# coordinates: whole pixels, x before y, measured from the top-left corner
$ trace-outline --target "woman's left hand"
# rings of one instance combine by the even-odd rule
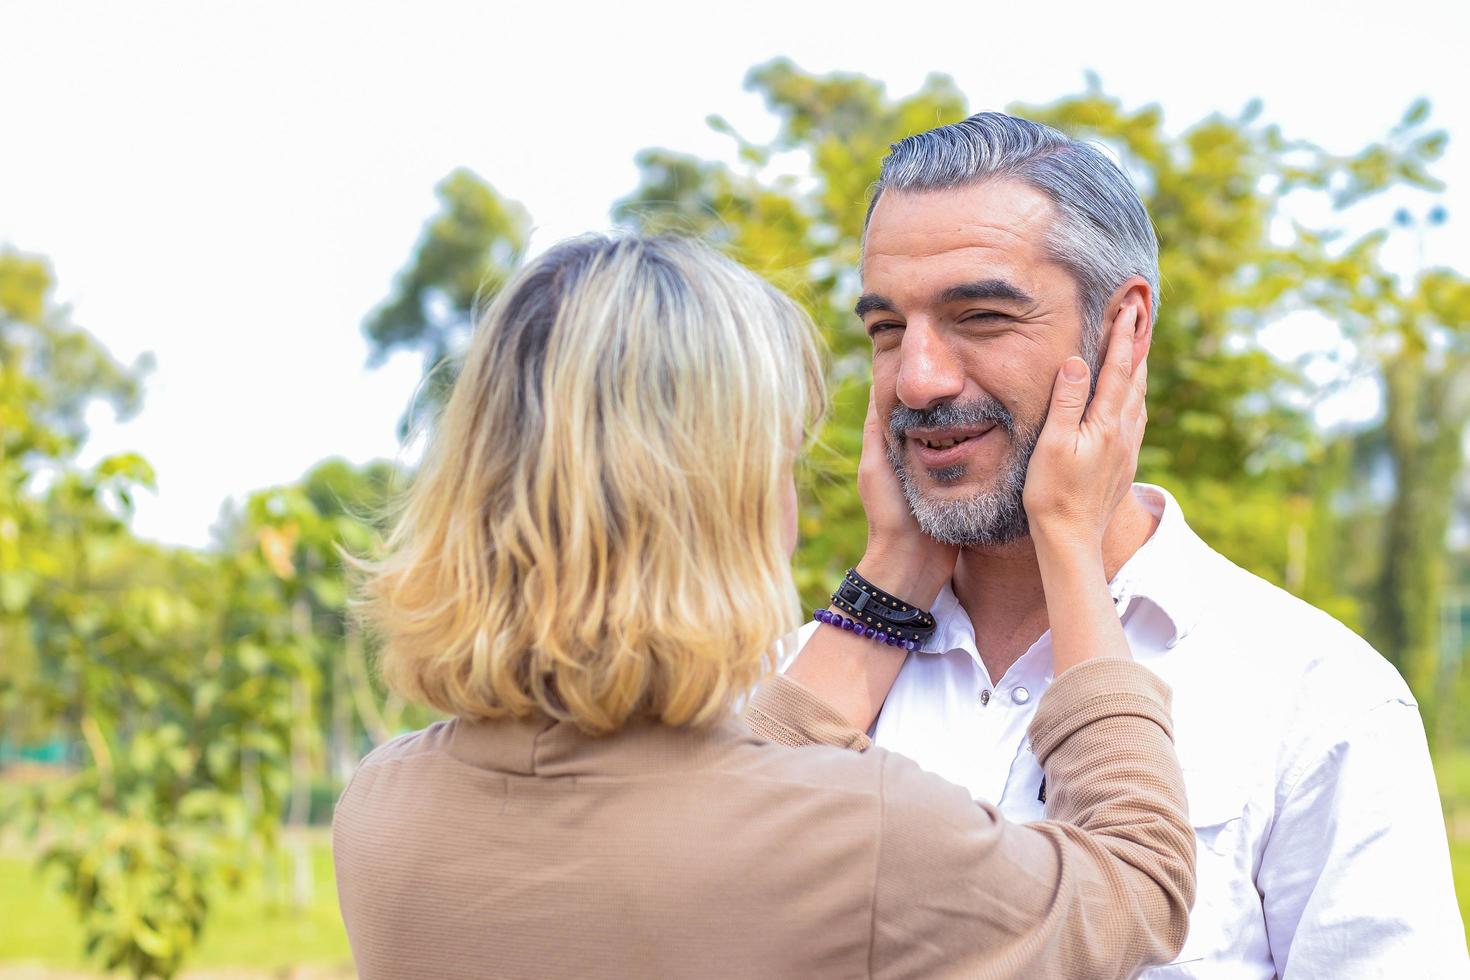
[[[1101,548],[1103,534],[1116,508],[1131,488],[1146,423],[1147,358],[1134,365],[1135,333],[1138,309],[1131,303],[1123,305],[1115,319],[1096,391],[1089,405],[1090,373],[1082,357],[1070,357],[1058,372],[1048,416],[1030,461],[1022,497],[1034,541],[1040,543]]]

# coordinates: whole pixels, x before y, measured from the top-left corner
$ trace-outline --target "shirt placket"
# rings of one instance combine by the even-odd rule
[[[1004,764],[1005,773],[1001,792],[992,799],[1006,814],[1016,819],[1039,819],[1041,805],[1037,799],[1042,773],[1031,752],[1027,731],[1050,678],[1050,672],[1047,668],[1050,650],[1049,635],[1044,635],[1010,668],[992,693],[991,702],[1001,726],[995,745],[1014,747],[1014,751],[996,753],[998,763]]]
[[[970,710],[976,744],[994,747],[976,754],[981,765],[975,768],[979,779],[970,785],[975,798],[1001,806],[1006,797],[1014,793],[1013,784],[1018,762],[1026,753],[1026,732],[1042,689],[1045,655],[1044,638],[1033,645],[1007,670],[998,683],[992,681],[983,661],[975,650],[968,651],[975,665],[976,686]]]
[[[1027,732],[1039,702],[1053,679],[1051,634],[1049,629],[1012,667],[989,697],[991,703],[1008,704],[1013,710],[1006,713],[1005,728],[997,740],[996,745],[1007,745],[1013,740],[1020,748],[1010,758],[1002,795],[998,799],[998,805],[1011,820],[1028,821],[1045,819],[1044,775],[1040,764],[1032,752]],[[1120,617],[1126,612],[1132,598],[1129,583],[1116,580],[1109,589]]]

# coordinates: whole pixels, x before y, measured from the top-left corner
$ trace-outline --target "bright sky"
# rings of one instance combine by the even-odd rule
[[[416,355],[368,372],[359,322],[385,295],[435,205],[432,186],[455,166],[468,166],[529,209],[537,223],[533,247],[609,223],[608,206],[636,185],[635,151],[654,144],[707,156],[727,156],[729,143],[703,124],[715,112],[756,138],[773,129],[760,101],[740,84],[749,66],[785,54],[810,71],[853,70],[886,80],[892,94],[911,92],[931,70],[952,74],[977,110],[1051,99],[1078,89],[1089,67],[1130,106],[1157,100],[1176,132],[1210,111],[1234,112],[1256,95],[1288,133],[1346,152],[1384,133],[1414,97],[1427,94],[1452,144],[1437,173],[1451,182],[1448,225],[1424,239],[1425,261],[1470,269],[1470,12],[1464,0],[1333,3],[1134,4],[921,2],[561,3],[97,3],[0,0],[0,243],[50,257],[72,314],[125,362],[151,350],[157,359],[141,414],[123,425],[98,410],[85,459],[131,448],[157,467],[159,494],[140,501],[134,527],[145,537],[202,546],[225,498],[294,479],[329,454],[360,461],[398,454],[394,428],[420,374]],[[1278,340],[1284,350],[1327,341],[1332,332],[1303,328]]]

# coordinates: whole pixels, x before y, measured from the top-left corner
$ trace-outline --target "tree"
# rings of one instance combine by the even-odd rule
[[[531,219],[518,203],[501,198],[493,188],[469,170],[459,169],[447,176],[435,189],[442,208],[426,225],[409,264],[402,270],[388,299],[366,319],[363,329],[371,347],[370,364],[379,364],[396,349],[418,350],[424,358],[426,384],[422,397],[400,423],[401,434],[428,417],[444,402],[457,374],[455,360],[469,336],[478,299],[493,296],[519,264],[525,252]]]
[[[1407,295],[1385,283],[1385,302],[1377,307],[1377,324],[1388,347],[1380,354],[1385,401],[1382,442],[1391,470],[1394,491],[1386,509],[1383,536],[1383,560],[1376,580],[1374,635],[1418,693],[1430,694],[1439,684],[1439,621],[1448,563],[1446,539],[1460,478],[1464,470],[1464,441],[1470,414],[1470,281],[1449,270],[1437,269],[1422,274]],[[1426,697],[1427,707],[1434,708],[1434,699]]]
[[[69,467],[84,437],[83,414],[93,400],[108,401],[121,415],[137,409],[139,367],[130,371],[117,363],[84,332],[69,324],[65,310],[55,306],[50,296],[54,280],[44,259],[7,250],[0,253],[0,651],[0,703],[12,732],[33,731],[40,717],[38,706],[17,695],[23,679],[37,675],[42,667],[37,655],[41,629],[27,614],[34,602],[64,581],[69,568],[57,555],[55,545],[77,540],[79,531],[63,536],[58,525],[68,505],[80,499],[107,497],[127,507],[133,486],[152,481],[146,463],[132,456],[105,460],[87,474]],[[104,520],[105,515],[73,515],[73,524]]]
[[[0,259],[0,446],[0,704],[9,737],[54,733],[76,738],[83,750],[82,767],[64,779],[38,787],[24,799],[18,817],[34,831],[45,827],[42,864],[59,870],[84,926],[88,951],[108,966],[142,976],[168,976],[176,972],[203,929],[212,893],[243,876],[252,842],[272,839],[277,821],[291,718],[286,680],[296,668],[292,649],[266,641],[278,611],[251,605],[243,571],[226,559],[139,543],[127,529],[134,492],[152,485],[152,471],[139,456],[121,453],[86,469],[75,463],[85,406],[99,397],[129,407],[137,402],[137,373],[122,367],[50,301],[51,275],[40,260],[11,254]]]
[[[151,467],[134,453],[112,456],[89,468],[76,465],[87,406],[98,399],[132,411],[139,400],[139,369],[120,366],[51,299],[52,277],[42,259],[0,252],[0,707],[7,739],[63,737],[80,749],[79,767],[64,778],[35,788],[8,817],[41,834],[41,864],[58,872],[83,924],[88,951],[108,967],[141,976],[170,976],[179,969],[205,929],[213,896],[261,868],[260,853],[274,850],[283,812],[299,823],[309,814],[328,724],[344,764],[355,760],[364,728],[380,741],[399,726],[402,708],[383,710],[372,686],[364,647],[345,630],[346,589],[338,547],[369,554],[390,489],[393,468],[384,462],[359,469],[334,460],[316,467],[301,484],[254,493],[217,551],[201,553],[140,543],[128,529],[134,493],[153,484]]]

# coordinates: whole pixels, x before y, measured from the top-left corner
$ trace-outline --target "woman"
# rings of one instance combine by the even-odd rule
[[[1167,689],[1129,657],[1101,568],[1101,528],[1131,479],[1141,423],[1141,370],[1128,382],[1129,324],[1115,324],[1109,370],[1084,421],[1087,380],[1060,374],[1049,420],[1033,459],[1026,500],[1046,579],[1059,675],[1039,706],[1031,734],[1058,821],[1018,826],[907,760],[867,746],[861,730],[925,619],[913,600],[861,578],[883,630],[847,617],[854,603],[837,600],[801,657],[816,688],[871,694],[832,705],[789,676],[769,679],[748,705],[752,724],[770,740],[829,744],[793,750],[754,736],[732,709],[772,669],[780,644],[799,619],[788,561],[796,540],[793,459],[822,409],[821,376],[809,321],[783,296],[737,265],[687,240],[588,237],[555,247],[509,282],[484,318],[382,562],[365,564],[364,610],[384,638],[383,676],[393,689],[455,717],[382,746],[362,762],[335,812],[334,850],[343,915],[362,977],[1121,976],[1172,957],[1182,943],[1193,890],[1193,844],[1168,730]],[[860,487],[871,514],[870,554],[915,556],[924,550],[881,460],[881,435],[870,410]],[[831,680],[833,663],[851,664],[851,677]]]

